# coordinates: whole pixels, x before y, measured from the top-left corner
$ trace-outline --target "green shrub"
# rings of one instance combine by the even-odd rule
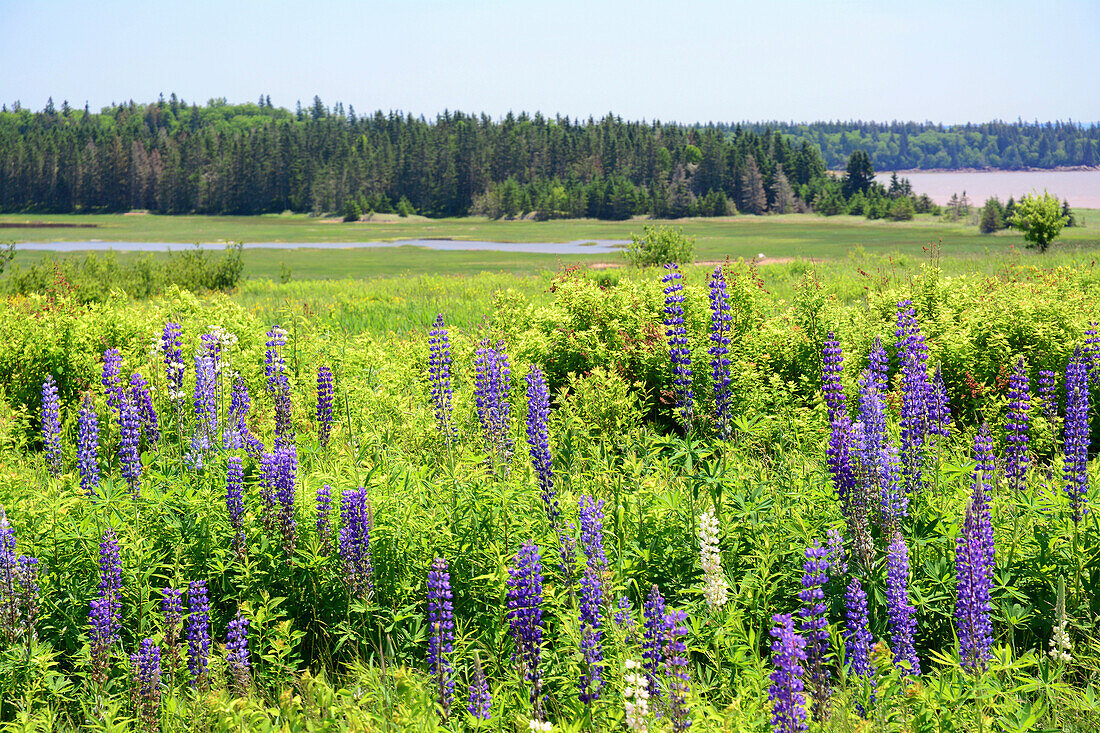
[[[681,229],[676,229],[666,226],[656,226],[646,225],[641,236],[631,233],[632,241],[625,253],[627,260],[633,265],[639,267],[655,266],[670,263],[690,264],[694,259],[695,241],[694,237],[685,236]]]

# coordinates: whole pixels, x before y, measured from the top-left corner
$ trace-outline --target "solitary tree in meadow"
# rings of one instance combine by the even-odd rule
[[[1028,194],[1017,203],[1010,221],[1011,226],[1021,230],[1028,246],[1037,248],[1040,253],[1044,253],[1052,240],[1057,236],[1069,220],[1063,215],[1061,205],[1057,198],[1044,190],[1042,195]]]

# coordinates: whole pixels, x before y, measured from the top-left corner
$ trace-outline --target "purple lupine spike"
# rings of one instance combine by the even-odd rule
[[[902,478],[902,466],[901,459],[896,447],[889,445],[879,452],[876,464],[877,472],[877,483],[880,489],[880,512],[883,526],[892,529],[897,528],[903,518],[907,516],[909,500]]]
[[[27,652],[31,651],[33,643],[37,639],[36,624],[38,614],[39,594],[39,587],[38,582],[40,567],[39,558],[24,555],[18,558],[15,579],[15,601],[22,624],[21,634],[23,634]]]
[[[180,657],[179,641],[183,614],[182,607],[182,590],[166,586],[162,591],[161,611],[165,644],[168,651],[169,672],[174,677]]]
[[[472,678],[469,687],[467,710],[470,715],[477,720],[489,720],[491,716],[491,709],[492,699],[486,679],[479,658],[475,657],[475,661]]]
[[[373,591],[373,573],[370,542],[372,522],[367,490],[362,487],[358,489],[344,490],[341,499],[341,526],[339,532],[339,553],[342,560],[345,581],[351,593],[359,598],[368,597]]]
[[[888,356],[882,344],[880,337],[876,336],[873,343],[868,359],[868,372],[870,376],[870,384],[881,394],[886,392],[888,388],[888,375],[889,361]]]
[[[1009,382],[1008,409],[1005,427],[1006,459],[1005,474],[1010,486],[1017,491],[1023,489],[1026,475],[1030,462],[1028,452],[1030,399],[1028,373],[1023,357],[1019,357]]]
[[[792,616],[788,614],[776,614],[771,618],[775,626],[769,631],[774,639],[771,645],[773,670],[770,676],[769,697],[772,704],[772,725],[775,733],[800,733],[808,729],[803,677],[806,671],[803,665],[807,658],[805,640],[795,631]]]
[[[708,351],[711,358],[712,381],[715,401],[715,414],[718,436],[727,441],[732,435],[732,410],[730,386],[731,378],[729,352],[731,325],[732,319],[724,274],[721,266],[716,266],[710,278],[710,292],[711,326],[710,340],[712,344]]]
[[[182,352],[182,330],[179,324],[170,322],[165,324],[160,342],[160,349],[163,355],[165,368],[166,382],[169,398],[179,412],[186,397],[186,393],[183,386],[185,367]]]
[[[327,555],[331,552],[332,542],[332,529],[330,516],[332,504],[332,488],[327,484],[323,484],[316,491],[316,529],[322,544],[322,552]]]
[[[239,608],[235,618],[229,622],[226,647],[226,660],[233,680],[234,692],[241,697],[246,696],[251,685],[251,668],[248,644],[248,629],[250,622],[248,618],[244,616],[243,609]]]
[[[160,649],[151,638],[144,638],[140,644],[138,652],[131,655],[132,681],[131,699],[135,702],[136,712],[144,730],[155,731],[160,729],[159,712],[161,693],[160,687],[161,675],[161,658]]]
[[[442,314],[437,314],[429,334],[429,351],[428,374],[432,399],[437,423],[440,433],[449,446],[457,437],[457,430],[453,418],[453,396],[451,366],[452,362],[449,334],[446,328]]]
[[[103,355],[104,361],[102,371],[101,381],[107,400],[107,406],[117,414],[120,409],[123,390],[120,378],[122,359],[120,351],[116,348],[106,349]]]
[[[132,495],[136,497],[140,495],[142,466],[140,452],[141,421],[138,407],[129,391],[124,391],[120,397],[120,437],[118,450],[121,469],[123,476],[126,480]]]
[[[830,424],[830,435],[827,451],[827,463],[842,510],[850,522],[865,511],[856,495],[856,484],[852,461],[852,427],[841,382],[843,367],[843,355],[839,344],[831,331],[822,351],[822,387]]]
[[[823,720],[830,693],[829,681],[830,675],[828,667],[831,657],[824,591],[824,587],[828,580],[827,548],[821,546],[816,538],[813,545],[805,550],[806,561],[803,566],[802,587],[799,597],[803,604],[800,610],[800,629],[806,640],[806,654],[809,682],[814,703],[814,717],[818,720]]]
[[[560,519],[560,508],[555,492],[552,459],[549,443],[548,424],[550,411],[548,389],[545,378],[538,365],[532,367],[526,378],[528,407],[527,426],[527,438],[531,459],[540,488],[548,519],[552,527],[557,527]]]
[[[92,661],[92,681],[99,689],[105,684],[110,658],[111,647],[119,640],[121,604],[120,596],[121,588],[121,567],[118,546],[113,529],[109,528],[103,534],[99,549],[99,597],[91,602],[89,614],[89,633]]]
[[[948,437],[951,423],[949,400],[940,365],[937,365],[931,385],[928,401],[928,433],[942,437]]]
[[[234,377],[231,387],[230,404],[225,428],[223,432],[223,444],[226,449],[231,450],[246,449],[251,455],[258,455],[263,452],[263,445],[251,432],[247,424],[247,419],[251,406],[251,399],[242,376],[238,373]]]
[[[848,570],[847,554],[844,539],[838,528],[830,527],[827,531],[827,548],[826,561],[827,571],[839,576],[847,574]]]
[[[318,437],[319,442],[322,448],[327,448],[330,440],[333,422],[334,376],[329,366],[320,366],[318,370],[317,383],[317,397],[316,414]]]
[[[601,624],[601,610],[603,603],[603,593],[600,571],[590,563],[585,569],[580,582],[580,648],[583,660],[582,670],[578,682],[578,699],[587,706],[599,699],[603,684],[601,672],[604,661]]]
[[[130,397],[134,404],[138,413],[141,430],[149,445],[156,445],[160,437],[160,430],[158,417],[152,402],[152,398],[147,381],[138,373],[133,373],[130,379]]]
[[[968,505],[956,549],[957,595],[955,618],[961,665],[973,673],[983,672],[992,654],[991,594],[995,562],[992,524],[988,505],[994,467],[991,441],[987,424],[983,423],[975,441],[976,466],[974,470],[971,500]]]
[[[665,288],[664,322],[670,355],[672,375],[672,390],[674,395],[678,421],[685,434],[690,433],[693,425],[693,400],[691,360],[684,317],[683,304],[684,300],[681,274],[676,263],[669,263],[664,266],[667,272],[662,278]]]
[[[542,601],[543,583],[541,559],[538,547],[530,542],[525,542],[517,553],[514,564],[508,569],[507,616],[514,646],[513,661],[518,664],[521,675],[530,686],[530,703],[533,708],[532,719],[541,720],[542,680],[540,667],[543,630],[542,621]]]
[[[217,399],[217,381],[218,377],[217,346],[208,333],[202,336],[202,341],[194,357],[196,379],[193,396],[193,403],[196,419],[188,461],[197,470],[201,470],[205,464],[207,455],[215,445],[218,430]]]
[[[238,456],[231,456],[227,459],[226,478],[226,504],[230,526],[233,531],[233,548],[235,553],[239,558],[243,558],[245,550],[245,538],[243,521],[244,515],[243,490],[243,470],[242,459]]]
[[[687,615],[685,611],[667,611],[662,620],[663,634],[663,653],[667,678],[667,688],[669,692],[669,712],[673,725],[673,730],[682,733],[690,727],[691,721],[688,715],[687,698],[689,691],[689,674],[687,668],[687,657],[686,646],[683,639],[688,631],[686,625]]]
[[[442,558],[435,558],[428,575],[428,617],[430,630],[428,656],[428,660],[436,689],[436,701],[440,707],[441,716],[445,721],[449,716],[453,702],[455,685],[453,661],[454,619],[451,588],[447,562]]]
[[[587,565],[601,572],[607,567],[607,560],[603,539],[604,499],[596,500],[586,494],[579,499],[579,516],[581,528],[581,546],[587,560]]]
[[[498,342],[494,349],[486,338],[475,353],[475,401],[479,418],[489,451],[505,467],[510,461],[513,449],[509,397],[510,385],[510,366],[503,341]]]
[[[16,596],[18,569],[18,557],[16,551],[16,540],[15,533],[2,506],[0,506],[0,631],[10,644],[17,636],[19,624],[19,612]]]
[[[1066,412],[1063,431],[1064,471],[1065,491],[1070,500],[1074,522],[1078,524],[1088,511],[1087,504],[1089,483],[1088,474],[1089,422],[1089,399],[1087,367],[1079,347],[1067,367],[1065,380],[1067,393]]]
[[[906,491],[911,493],[918,491],[922,480],[922,470],[924,465],[926,438],[929,432],[929,397],[930,389],[927,378],[917,354],[913,352],[905,352],[902,370],[902,406],[900,420],[901,454]]]
[[[864,679],[874,676],[875,666],[871,654],[873,639],[869,627],[867,596],[858,578],[853,578],[846,589],[845,598],[846,623],[845,638],[846,660],[853,673]]]
[[[1045,418],[1054,425],[1058,416],[1058,406],[1055,392],[1057,384],[1057,375],[1054,371],[1048,370],[1040,370],[1038,382],[1038,393],[1043,405]]]
[[[205,581],[191,581],[188,587],[187,598],[188,612],[186,625],[188,644],[188,667],[191,674],[191,683],[193,687],[205,690],[209,683],[208,668],[210,645],[209,623],[210,619],[209,614],[210,610]]]
[[[909,601],[909,558],[908,549],[901,533],[896,531],[888,548],[887,567],[887,586],[886,593],[892,649],[895,663],[902,675],[917,677],[921,674],[919,660],[915,652],[914,639],[916,627],[915,610]]]
[[[48,375],[42,386],[42,398],[40,415],[42,440],[46,454],[46,463],[50,474],[54,476],[60,475],[62,467],[61,440],[60,405],[59,396],[56,382],[52,375]]]
[[[614,618],[615,623],[621,631],[623,631],[628,641],[632,643],[636,642],[637,631],[636,624],[633,613],[633,607],[629,598],[625,595],[621,595],[618,600]]]
[[[1088,383],[1091,384],[1100,378],[1100,336],[1098,333],[1097,323],[1094,321],[1090,321],[1089,327],[1085,332],[1084,346],[1082,354],[1086,366],[1087,378]]]
[[[287,332],[276,325],[267,334],[268,340],[266,344],[265,361],[265,372],[268,392],[272,396],[275,409],[275,445],[279,448],[292,444],[295,438],[292,424],[290,386],[285,361],[279,350],[287,344]]]
[[[294,554],[297,532],[297,523],[295,518],[296,480],[298,461],[296,447],[292,444],[276,450],[277,467],[275,486],[275,498],[278,504],[278,523],[281,531],[284,554],[288,559]]]
[[[659,672],[664,663],[663,644],[664,631],[663,622],[666,611],[665,601],[659,590],[654,583],[643,607],[643,637],[642,646],[643,666],[647,675],[648,691],[651,698],[656,699],[661,695]]]
[[[97,496],[100,472],[98,454],[99,424],[94,402],[90,394],[85,394],[79,415],[78,430],[77,465],[80,478],[81,487],[86,496],[93,497]]]

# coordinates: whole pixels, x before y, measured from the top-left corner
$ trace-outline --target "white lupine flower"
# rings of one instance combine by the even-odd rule
[[[648,703],[649,698],[648,687],[648,682],[645,676],[631,670],[640,669],[641,665],[636,660],[629,659],[625,661],[624,687],[623,692],[625,719],[628,730],[635,731],[645,731],[648,727],[648,716],[649,712]]]
[[[536,719],[532,719],[529,723],[529,730],[538,733],[549,733],[553,729],[552,723],[545,721],[540,721]]]
[[[719,609],[728,602],[729,586],[722,569],[719,551],[719,526],[712,507],[700,516],[699,523],[700,556],[705,578],[705,584],[704,593],[708,606],[713,610]]]
[[[1053,661],[1061,661],[1065,663],[1070,663],[1073,659],[1072,655],[1069,653],[1072,649],[1072,645],[1066,628],[1067,620],[1063,618],[1054,628],[1050,642],[1050,649],[1047,653]]]

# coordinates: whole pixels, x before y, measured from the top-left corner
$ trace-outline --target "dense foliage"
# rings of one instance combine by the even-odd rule
[[[1100,280],[1091,268],[1011,268],[1003,278],[949,277],[931,267],[909,280],[870,287],[850,306],[836,296],[847,280],[825,284],[808,268],[789,300],[775,295],[756,267],[731,262],[723,267],[632,271],[610,278],[566,270],[527,296],[513,288],[469,293],[488,319],[459,329],[432,313],[405,334],[335,330],[332,317],[264,314],[221,293],[202,297],[177,289],[160,298],[89,303],[37,296],[9,298],[0,314],[0,442],[5,454],[0,526],[0,717],[10,729],[197,730],[593,729],[800,730],[962,731],[1095,730],[1100,717],[1096,621],[1100,613],[1100,532],[1089,446],[1096,445],[1095,306]],[[436,289],[469,284],[437,277]]]
[[[776,122],[766,123],[745,123],[727,128],[777,131],[798,141],[811,143],[820,151],[828,167],[834,171],[843,168],[852,152],[863,150],[869,154],[875,168],[881,170],[983,168],[1013,169],[1100,165],[1100,125],[1061,121],[1044,123],[1023,121],[952,125],[910,122],[837,122],[800,124]]]

